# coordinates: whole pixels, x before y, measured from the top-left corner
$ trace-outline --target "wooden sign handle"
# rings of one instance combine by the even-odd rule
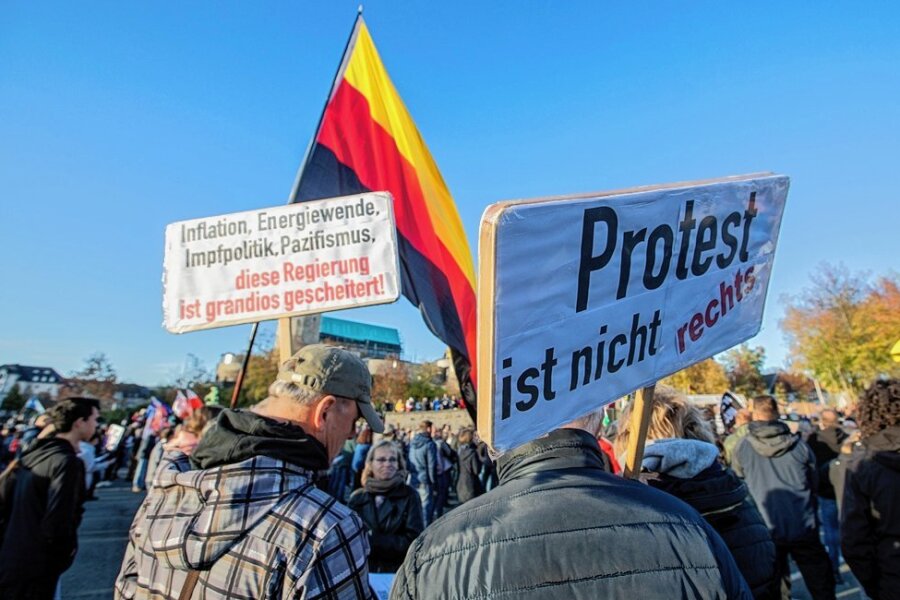
[[[655,391],[655,383],[637,391],[630,416],[630,433],[624,470],[624,478],[636,479],[640,473],[651,412],[653,398]]]

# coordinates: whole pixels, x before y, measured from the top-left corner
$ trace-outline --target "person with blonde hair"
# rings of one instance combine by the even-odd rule
[[[657,386],[651,405],[651,418],[647,435],[647,443],[641,467],[641,479],[652,487],[669,493],[695,508],[725,541],[755,598],[777,598],[778,586],[775,569],[775,548],[767,527],[745,485],[732,470],[719,464],[714,433],[698,408],[690,403],[685,396],[666,386]],[[631,436],[631,404],[619,420],[619,433],[615,441],[617,453],[623,454]]]
[[[361,477],[363,487],[352,494],[348,503],[349,507],[358,513],[368,530],[371,547],[368,566],[371,572],[395,572],[402,563],[409,545],[423,531],[422,508],[417,491],[405,483],[407,473],[403,453],[398,444],[388,440],[383,440],[373,445],[368,452]]]

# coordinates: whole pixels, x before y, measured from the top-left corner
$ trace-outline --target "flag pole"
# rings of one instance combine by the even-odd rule
[[[230,409],[235,409],[243,381],[248,367],[249,361],[257,332],[258,328],[259,322],[254,322],[252,328],[247,351],[244,356],[242,363],[241,369],[236,380],[230,405]]]
[[[625,465],[623,474],[625,478],[636,479],[641,471],[641,467],[655,389],[655,383],[637,391],[635,397],[630,416],[630,430]]]
[[[317,139],[323,123],[328,104],[334,95],[349,58],[349,52],[356,39],[359,24],[362,19],[363,7],[361,3],[357,9],[357,13],[354,22],[343,51],[341,60],[334,75],[331,88],[320,115],[314,134],[310,140],[297,173],[289,195],[288,204],[297,202],[300,184],[303,175],[312,155],[312,150]],[[278,327],[276,335],[278,340],[279,361],[283,362],[289,359],[293,352],[292,317],[278,318]]]

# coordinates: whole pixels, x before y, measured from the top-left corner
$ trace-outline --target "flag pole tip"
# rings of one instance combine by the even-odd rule
[[[359,4],[357,9],[358,15],[361,15],[363,12],[363,5],[361,4]]]

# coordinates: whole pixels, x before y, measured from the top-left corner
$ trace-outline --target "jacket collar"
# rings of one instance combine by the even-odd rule
[[[503,455],[498,461],[497,468],[501,485],[509,481],[536,473],[551,470],[586,468],[593,468],[603,471],[604,465],[596,439],[588,432],[576,429],[557,429],[543,437],[532,441]]]

